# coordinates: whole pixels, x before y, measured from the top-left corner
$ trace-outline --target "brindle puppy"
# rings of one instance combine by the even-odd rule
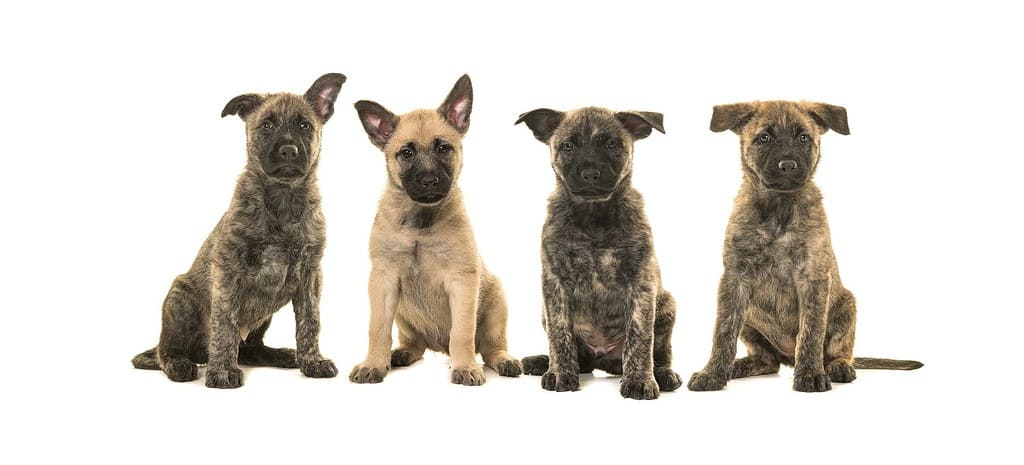
[[[217,388],[236,388],[242,385],[242,372],[237,365],[270,366],[299,369],[308,377],[334,377],[338,373],[334,364],[319,353],[319,301],[322,281],[320,263],[326,236],[316,179],[322,127],[332,114],[334,102],[346,77],[340,74],[327,74],[319,78],[303,96],[288,93],[239,95],[227,103],[221,116],[238,114],[246,123],[248,163],[238,181],[230,207],[204,243],[190,270],[176,278],[163,304],[162,329],[158,346],[134,357],[135,368],[163,370],[171,381],[191,381],[198,377],[197,364],[207,363],[206,386]],[[295,310],[297,350],[265,347],[262,340],[274,313],[290,301]]]
[[[574,391],[579,389],[579,373],[591,372],[595,367],[621,376],[621,396],[636,399],[655,399],[661,391],[673,391],[682,384],[677,374],[671,370],[671,335],[675,317],[675,304],[671,295],[663,289],[650,226],[645,215],[642,196],[631,185],[633,143],[648,136],[655,129],[664,134],[661,113],[617,112],[591,107],[565,113],[542,108],[523,114],[516,123],[525,122],[538,140],[550,146],[551,164],[557,179],[556,190],[549,199],[548,214],[542,233],[542,280],[545,305],[542,322],[549,339],[550,358],[543,355],[528,357],[523,361],[526,374],[543,374],[542,388],[554,391]]]
[[[718,310],[711,357],[705,368],[692,376],[687,387],[693,391],[720,390],[730,378],[777,373],[781,364],[795,366],[793,389],[813,393],[831,389],[831,382],[847,383],[855,380],[855,368],[914,369],[923,365],[914,361],[854,358],[853,353],[856,308],[853,294],[842,285],[831,244],[829,229],[818,188],[811,180],[820,158],[819,136],[830,129],[846,136],[849,132],[845,108],[821,103],[774,101],[715,106],[710,128],[717,133],[729,129],[740,135],[743,180],[727,230],[724,251],[724,272],[719,286]],[[748,350],[748,356],[734,361],[737,337],[742,339]]]
[[[486,380],[474,354],[479,352],[487,366],[504,376],[519,376],[522,364],[507,352],[506,332],[507,307],[500,283],[485,267],[477,252],[474,237],[464,208],[460,189],[455,185],[462,167],[462,139],[468,129],[472,102],[472,87],[469,77],[463,75],[438,110],[418,110],[397,116],[375,102],[359,101],[355,106],[369,138],[385,155],[388,181],[380,200],[370,239],[371,273],[368,281],[371,312],[367,359],[352,369],[350,380],[357,383],[379,383],[391,367],[407,366],[420,359],[427,348],[451,354],[451,382],[471,386],[482,385]],[[393,322],[398,324],[400,346],[391,351]]]

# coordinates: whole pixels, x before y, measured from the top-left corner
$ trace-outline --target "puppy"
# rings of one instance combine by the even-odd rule
[[[354,104],[370,141],[385,154],[387,182],[372,229],[369,248],[372,265],[369,281],[370,316],[369,347],[366,359],[351,371],[350,380],[357,383],[379,383],[390,368],[407,366],[422,358],[425,348],[451,355],[451,383],[471,386],[482,385],[486,380],[474,354],[480,353],[486,365],[503,376],[518,376],[522,369],[520,362],[507,353],[506,334],[507,308],[500,282],[485,267],[479,255],[457,182],[462,166],[462,139],[468,130],[473,97],[470,78],[463,75],[438,110],[418,110],[396,116],[376,102],[360,101]],[[393,322],[398,324],[399,346],[391,351]]]
[[[743,181],[726,232],[724,251],[724,271],[719,287],[718,310],[711,356],[705,368],[692,376],[687,387],[693,391],[720,390],[730,379],[778,372],[781,363],[795,367],[793,389],[807,393],[831,390],[831,382],[847,383],[855,380],[855,368],[916,369],[923,365],[917,361],[853,358],[856,310],[854,296],[841,283],[820,192],[811,179],[820,159],[820,135],[830,130],[848,136],[847,111],[842,107],[822,103],[773,101],[715,106],[710,127],[715,132],[731,130],[740,136]],[[738,336],[748,348],[748,356],[734,361]]]
[[[631,186],[633,143],[648,136],[655,129],[663,133],[662,114],[645,112],[618,112],[592,107],[569,112],[539,109],[521,115],[516,123],[525,122],[538,140],[550,146],[551,164],[556,176],[556,190],[549,199],[548,212],[542,235],[542,281],[545,304],[542,321],[549,339],[550,356],[529,356],[523,361],[526,374],[543,374],[542,388],[554,391],[574,391],[579,389],[579,373],[590,373],[595,367],[621,376],[621,396],[636,399],[656,399],[661,391],[673,391],[681,385],[678,375],[671,370],[671,337],[675,316],[675,304],[671,295],[662,288],[659,268],[654,252],[651,229],[644,212],[642,196]]]
[[[239,95],[228,102],[221,116],[238,115],[245,121],[247,134],[247,164],[238,181],[230,207],[204,243],[190,270],[175,279],[163,305],[161,333],[158,346],[133,358],[135,368],[162,370],[173,381],[190,381],[198,378],[197,364],[207,363],[206,386],[216,388],[238,388],[244,380],[238,364],[300,369],[304,375],[317,378],[334,377],[337,373],[335,365],[320,354],[318,342],[319,326],[319,301],[322,282],[320,263],[325,241],[325,227],[316,180],[322,127],[333,114],[334,102],[346,77],[340,74],[326,74],[317,79],[303,96],[288,93]],[[262,340],[275,312],[290,301],[295,310],[297,350],[265,347]]]

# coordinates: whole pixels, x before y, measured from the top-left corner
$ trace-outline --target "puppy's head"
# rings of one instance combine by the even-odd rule
[[[537,139],[550,147],[551,165],[558,180],[574,198],[586,201],[606,201],[612,197],[632,172],[633,143],[648,136],[654,130],[664,133],[662,114],[650,112],[613,112],[604,108],[589,107],[568,112],[563,112],[547,109],[538,109],[522,114],[515,123],[525,122]]]
[[[385,154],[389,181],[403,190],[416,203],[428,205],[438,203],[447,197],[461,170],[462,162],[462,139],[469,127],[473,94],[469,75],[463,75],[456,83],[443,103],[435,110],[417,110],[397,116],[376,102],[361,100],[354,105],[370,141]]]
[[[334,103],[342,85],[346,79],[343,74],[331,73],[320,76],[303,96],[289,93],[263,94],[242,94],[230,100],[222,112],[222,116],[237,115],[245,121],[247,132],[247,149],[250,169],[256,170],[275,182],[294,183],[307,179],[316,166],[319,158],[321,129],[334,112]]]
[[[710,126],[713,132],[732,130],[740,136],[742,161],[744,170],[765,188],[776,191],[790,192],[802,189],[814,174],[820,155],[820,135],[831,129],[843,135],[849,134],[846,111],[843,107],[821,103],[807,102],[771,101],[742,103],[715,106]]]

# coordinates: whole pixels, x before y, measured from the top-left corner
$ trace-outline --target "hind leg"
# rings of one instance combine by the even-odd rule
[[[479,313],[479,322],[476,335],[476,346],[484,361],[485,365],[502,376],[517,377],[523,372],[523,365],[507,352],[506,326],[507,322],[507,307],[505,298],[497,278],[490,275],[485,275],[481,283],[478,309]]]
[[[204,314],[202,305],[184,276],[176,277],[163,304],[162,315],[162,328],[156,353],[160,368],[170,380],[177,382],[186,382],[198,379],[198,368],[194,359],[196,354],[205,343],[202,321]]]
[[[392,350],[391,355],[391,368],[408,366],[417,361],[422,359],[426,348],[426,344],[422,340],[415,332],[413,328],[405,323],[401,318],[396,318],[396,324],[399,330],[399,347]]]
[[[731,379],[778,373],[780,366],[781,355],[775,347],[759,332],[752,327],[745,324],[740,332],[740,337],[747,349],[748,356],[734,360]]]
[[[853,364],[854,360],[853,349],[855,335],[856,305],[854,296],[850,291],[840,288],[833,297],[832,304],[829,312],[828,325],[825,344],[824,362],[825,370],[832,382],[843,383],[851,382],[856,379],[856,374]]]
[[[595,369],[601,369],[611,374],[618,375],[622,374],[621,360],[616,360],[615,363],[607,363],[603,360],[599,359],[595,359],[592,353],[582,341],[577,340],[577,349],[579,368],[578,373],[583,374],[592,373]],[[523,372],[528,375],[543,375],[549,368],[549,355],[535,355],[522,358]]]
[[[240,365],[276,367],[281,368],[298,368],[295,349],[285,348],[272,348],[264,345],[263,338],[271,323],[270,317],[265,322],[251,332],[239,346],[238,362]]]
[[[653,349],[654,375],[660,391],[673,391],[679,388],[682,383],[678,374],[671,369],[671,338],[675,320],[675,302],[672,296],[666,291],[662,290],[659,294],[657,300],[656,316],[654,326],[654,345]]]

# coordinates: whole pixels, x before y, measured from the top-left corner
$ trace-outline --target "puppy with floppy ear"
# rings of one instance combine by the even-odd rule
[[[397,116],[375,102],[360,101],[354,104],[370,141],[384,153],[386,164],[387,182],[372,229],[369,248],[372,265],[369,281],[370,315],[369,346],[366,359],[351,371],[350,380],[357,383],[380,383],[390,368],[410,365],[421,358],[426,349],[448,353],[451,357],[451,383],[473,386],[484,384],[485,377],[475,355],[480,352],[486,366],[504,376],[518,376],[522,370],[520,362],[508,354],[506,338],[507,307],[500,283],[485,267],[479,255],[457,182],[462,166],[462,139],[468,130],[473,98],[471,80],[465,74],[457,82],[442,105],[437,110],[417,110]],[[395,322],[399,328],[399,346],[392,351],[392,326]]]
[[[533,356],[523,359],[526,374],[542,375],[542,388],[553,391],[574,391],[579,389],[579,373],[588,373],[596,368],[622,375],[620,395],[635,399],[655,399],[661,391],[675,391],[682,383],[671,367],[671,335],[675,318],[675,304],[671,295],[662,287],[660,271],[654,252],[651,229],[644,212],[642,196],[631,186],[633,143],[648,136],[654,130],[664,133],[661,114],[648,112],[613,112],[606,109],[589,107],[567,113],[543,108],[523,114],[516,123],[525,122],[538,140],[549,146],[557,185],[549,200],[547,217],[542,234],[542,281],[545,304],[542,323],[549,339],[549,356]]]
[[[854,358],[853,351],[856,310],[854,295],[842,285],[819,189],[811,179],[820,160],[820,135],[832,130],[843,135],[849,134],[846,110],[840,106],[808,102],[769,101],[715,106],[711,122],[712,132],[731,130],[740,136],[743,181],[727,229],[723,255],[725,269],[719,286],[718,311],[710,360],[703,370],[694,374],[687,385],[691,391],[721,390],[731,378],[777,373],[781,363],[795,367],[793,389],[806,393],[831,390],[831,382],[847,383],[855,380],[855,368],[915,369],[923,365],[915,361]],[[749,355],[734,361],[737,337],[743,340]]]
[[[197,364],[207,363],[206,386],[217,388],[235,388],[242,385],[242,372],[237,365],[297,367],[308,377],[333,377],[338,373],[334,364],[319,353],[319,302],[322,280],[320,264],[325,240],[325,227],[316,180],[322,128],[333,113],[333,105],[346,77],[335,73],[320,76],[303,96],[288,93],[239,95],[228,102],[221,116],[238,115],[246,122],[248,162],[237,184],[231,204],[200,250],[190,270],[176,278],[163,304],[162,328],[158,346],[134,357],[135,368],[160,369],[173,381],[191,381],[198,377]],[[262,340],[274,313],[290,301],[295,310],[297,350],[265,347]]]

